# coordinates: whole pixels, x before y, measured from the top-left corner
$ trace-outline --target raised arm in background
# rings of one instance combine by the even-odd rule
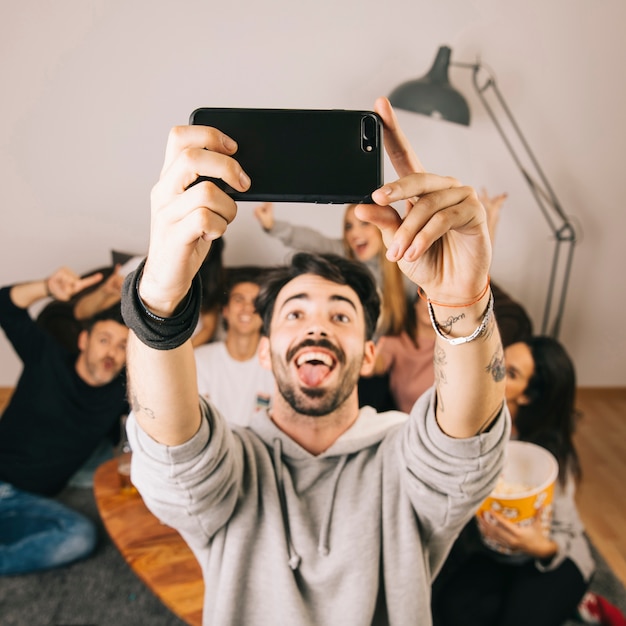
[[[111,275],[96,288],[78,299],[74,307],[74,315],[76,319],[81,320],[88,319],[119,302],[121,297],[121,288],[125,277],[120,272],[120,265],[116,265]]]
[[[83,279],[70,269],[66,267],[62,267],[54,272],[50,277],[25,283],[21,283],[13,286],[10,295],[12,302],[20,308],[27,308],[39,300],[48,297],[65,302],[84,289],[97,283],[102,278],[101,274],[97,273]]]

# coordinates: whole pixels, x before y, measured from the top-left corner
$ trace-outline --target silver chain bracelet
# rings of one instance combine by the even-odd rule
[[[488,304],[480,324],[471,335],[464,337],[452,338],[448,337],[442,332],[441,328],[436,320],[432,304],[430,300],[427,301],[429,314],[432,325],[438,337],[444,340],[451,345],[459,345],[471,342],[484,334],[484,333],[493,313],[494,299],[493,293],[490,289],[490,296]]]

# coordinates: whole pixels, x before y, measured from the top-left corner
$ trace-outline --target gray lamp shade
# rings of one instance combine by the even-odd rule
[[[470,113],[468,105],[463,95],[452,86],[448,79],[448,69],[450,61],[451,49],[443,45],[439,49],[432,67],[424,77],[404,83],[395,88],[389,96],[390,103],[395,107],[465,125],[470,125]]]

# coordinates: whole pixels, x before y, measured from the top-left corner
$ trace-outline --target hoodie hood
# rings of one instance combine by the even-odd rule
[[[332,446],[320,455],[312,455],[279,429],[270,418],[267,411],[258,414],[251,428],[259,436],[272,452],[275,479],[280,498],[280,505],[289,557],[288,564],[293,571],[297,570],[302,560],[293,543],[285,483],[285,463],[291,461],[306,461],[313,462],[317,459],[322,464],[327,464],[331,458],[335,464],[329,483],[320,526],[317,549],[320,556],[328,556],[330,552],[329,538],[336,497],[337,486],[349,455],[376,444],[392,429],[406,422],[408,415],[397,411],[392,411],[379,414],[374,408],[368,406],[362,408],[357,419],[352,426],[335,441]]]
[[[313,455],[307,451],[276,426],[269,416],[267,411],[258,412],[250,427],[264,442],[270,449],[274,448],[276,439],[281,439],[282,454],[295,459],[316,458],[326,458],[336,456],[341,456],[354,453],[380,442],[391,429],[407,421],[408,415],[399,411],[390,411],[379,413],[372,407],[366,406],[360,409],[358,418],[328,449],[319,455]]]

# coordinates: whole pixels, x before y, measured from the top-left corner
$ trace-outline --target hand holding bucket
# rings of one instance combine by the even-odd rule
[[[477,512],[477,516],[497,521],[499,515],[506,521],[522,528],[540,524],[545,537],[549,535],[552,513],[552,502],[555,482],[558,475],[558,463],[552,454],[536,444],[518,441],[510,441],[507,445],[505,465],[498,484],[492,493],[481,505]],[[502,554],[509,555],[517,554],[515,550],[483,532],[484,525],[478,519],[484,543],[490,548]]]

